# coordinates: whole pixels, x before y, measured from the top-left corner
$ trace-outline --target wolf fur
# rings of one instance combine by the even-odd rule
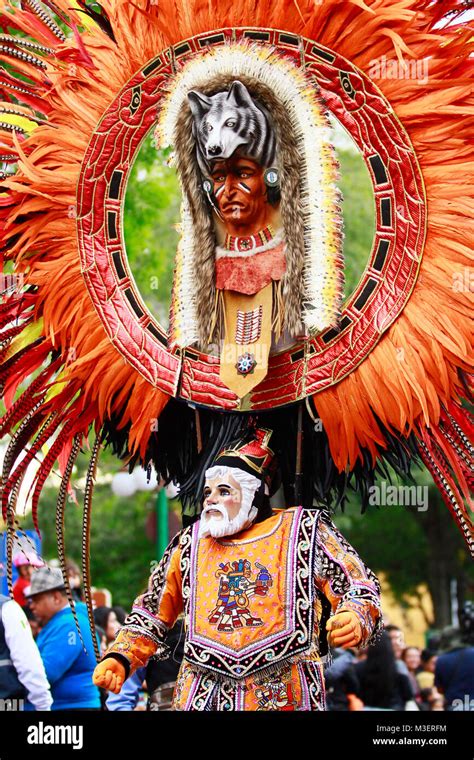
[[[188,100],[193,116],[193,134],[196,140],[197,159],[202,172],[206,175],[211,170],[213,162],[220,159],[228,159],[238,149],[245,155],[255,160],[263,167],[271,166],[275,157],[276,140],[270,117],[265,108],[254,100],[243,83],[235,80],[229,90],[209,96],[195,90],[188,92]]]

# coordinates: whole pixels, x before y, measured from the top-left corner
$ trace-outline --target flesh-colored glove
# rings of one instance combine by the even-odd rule
[[[328,639],[330,646],[335,647],[348,648],[357,646],[360,642],[362,638],[362,631],[360,622],[357,614],[351,611],[341,611],[330,618],[326,625],[326,630],[329,632]]]
[[[93,683],[98,686],[113,692],[114,693],[119,693],[125,679],[126,671],[124,665],[114,658],[108,657],[97,665],[94,671],[93,678]]]

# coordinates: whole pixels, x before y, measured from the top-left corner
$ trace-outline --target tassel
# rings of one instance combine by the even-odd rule
[[[7,511],[7,525],[6,548],[7,570],[7,584],[9,596],[13,599],[13,547],[15,531],[14,524],[14,511],[9,508]]]
[[[0,57],[11,57],[18,60],[45,71],[47,67],[46,63],[41,59],[29,53],[13,48],[10,46],[0,44]]]
[[[302,466],[303,458],[303,426],[302,422],[303,416],[303,402],[298,403],[297,418],[297,427],[296,450],[295,484],[295,505],[301,505],[303,501],[303,489],[302,476],[303,464]]]
[[[435,454],[429,448],[425,442],[419,441],[418,445],[421,457],[432,476],[435,483],[438,488],[445,503],[453,516],[456,523],[462,534],[470,553],[474,558],[474,529],[471,521],[462,501],[455,496],[456,487],[450,475],[435,458]]]
[[[66,42],[66,36],[50,15],[42,8],[40,3],[36,0],[21,0],[22,4],[26,5],[61,42]]]
[[[1,365],[0,374],[1,391],[3,395],[4,381],[11,373],[11,370],[19,361],[23,357],[30,358],[30,352],[32,348],[39,345],[43,342],[44,338],[40,337],[37,340],[21,349],[8,360]]]
[[[74,424],[71,419],[64,426],[56,438],[48,453],[42,463],[37,473],[30,490],[35,486],[35,488],[32,499],[32,514],[36,515],[38,511],[38,505],[40,496],[45,482],[51,471],[61,449]]]
[[[10,489],[6,487],[7,478],[14,463],[32,435],[36,432],[44,417],[43,412],[39,410],[42,402],[38,402],[29,412],[12,437],[9,443],[4,457],[2,475],[0,486],[0,500],[2,505],[6,504],[3,512],[2,510],[3,519],[6,519],[6,505],[8,501],[10,493]]]
[[[224,303],[223,292],[216,288],[215,291],[215,296],[209,331],[208,343],[216,342],[219,346],[222,339],[224,334]],[[207,349],[206,345],[203,349]]]
[[[31,446],[19,464],[14,471],[9,477],[5,487],[5,493],[4,498],[8,498],[8,493],[18,480],[23,477],[29,464],[43,446],[54,433],[59,425],[57,418],[59,412],[55,411],[49,415],[43,424]],[[33,510],[32,516],[35,529],[39,533],[37,518],[37,512]],[[2,509],[6,509],[6,503],[2,503]]]
[[[281,338],[282,327],[284,319],[284,304],[282,292],[282,280],[272,282],[272,301],[273,305],[272,314],[272,332],[274,333],[275,341],[277,341]]]
[[[58,361],[56,361],[37,376],[12,405],[8,410],[4,416],[0,418],[0,438],[12,430],[19,421],[24,417],[27,412],[35,403],[43,401],[47,391],[45,385],[50,375],[58,365]],[[37,391],[40,391],[39,396],[34,398]]]
[[[82,564],[84,583],[84,593],[86,601],[89,622],[96,658],[98,662],[101,655],[97,644],[92,602],[91,587],[90,556],[90,536],[91,516],[92,498],[97,464],[100,448],[100,438],[98,435],[95,440],[87,472],[84,499],[82,534]]]
[[[14,45],[27,49],[35,50],[49,55],[53,55],[54,51],[53,49],[40,44],[40,43],[22,38],[17,37],[6,34],[0,34],[0,43],[11,43]]]
[[[80,448],[80,437],[76,436],[74,441],[61,482],[56,505],[56,527],[58,556],[65,586],[68,600],[83,649],[87,652],[84,642],[77,615],[77,611],[72,593],[66,566],[65,557],[65,544],[64,529],[65,507],[69,482],[73,467],[78,455]]]

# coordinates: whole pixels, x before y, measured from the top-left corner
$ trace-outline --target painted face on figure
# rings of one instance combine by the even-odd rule
[[[219,211],[229,234],[237,235],[252,234],[257,232],[270,224],[274,211],[267,198],[267,189],[264,179],[264,173],[262,167],[251,159],[234,155],[226,161],[217,161],[214,166],[211,175],[214,185],[214,193]]]
[[[206,480],[203,495],[204,495],[202,519],[207,520],[223,520],[227,516],[229,521],[233,520],[238,514],[240,510],[242,496],[241,487],[230,474],[224,479],[218,477]]]

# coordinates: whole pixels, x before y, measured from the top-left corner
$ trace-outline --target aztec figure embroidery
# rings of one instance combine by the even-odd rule
[[[219,584],[217,605],[208,618],[210,623],[217,626],[218,631],[230,632],[243,626],[254,627],[263,625],[263,620],[252,615],[249,608],[251,597],[255,595],[262,596],[267,596],[273,582],[268,569],[259,563],[255,563],[258,571],[255,580],[251,581],[252,575],[251,563],[247,560],[242,559],[233,562],[221,563],[215,575],[219,580]]]
[[[297,703],[294,697],[291,676],[291,668],[286,671],[273,678],[267,678],[264,682],[259,682],[255,692],[258,704],[257,711],[295,711]]]

